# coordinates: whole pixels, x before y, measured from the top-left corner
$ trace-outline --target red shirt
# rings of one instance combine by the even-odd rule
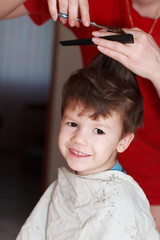
[[[151,205],[160,205],[160,100],[154,87],[151,81],[138,77],[138,81],[144,98],[144,108],[145,112],[143,121],[144,125],[144,129],[138,129],[136,135],[135,139],[124,153],[119,155],[119,160],[126,171],[129,174],[138,182],[146,194],[149,200]],[[91,20],[99,24],[107,26],[108,25],[120,27],[131,27],[125,0],[89,0],[90,12],[90,16]],[[31,14],[30,16],[35,23],[39,25],[50,19],[47,2],[47,0],[29,0],[24,4]],[[134,26],[138,27],[148,33],[154,21],[153,19],[141,17],[132,7],[130,2],[131,13],[133,20]],[[98,52],[96,46],[81,46],[81,51],[84,65],[87,65]],[[78,38],[83,38],[92,37],[91,32],[96,29],[92,27],[87,28],[87,27],[82,26],[79,28],[72,28],[72,30]],[[153,30],[152,35],[160,47],[160,20],[159,18]]]

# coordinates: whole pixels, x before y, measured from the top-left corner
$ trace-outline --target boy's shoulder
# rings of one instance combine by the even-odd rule
[[[135,196],[135,198],[141,198],[146,201],[147,199],[147,203],[149,206],[149,203],[144,192],[137,182],[129,175],[125,173],[118,171],[113,171],[111,170],[107,172],[107,174],[110,179],[110,186],[112,187],[111,191],[115,189],[119,192],[116,193],[123,199],[130,197],[133,199],[133,196]]]

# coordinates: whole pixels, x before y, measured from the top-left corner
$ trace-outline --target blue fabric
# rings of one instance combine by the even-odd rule
[[[113,170],[120,171],[126,173],[122,166],[121,165],[118,161],[117,159],[116,162],[116,163],[112,169],[109,170]]]

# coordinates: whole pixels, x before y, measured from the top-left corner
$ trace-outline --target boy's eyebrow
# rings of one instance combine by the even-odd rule
[[[65,114],[64,113],[62,118],[63,120],[69,117],[69,116]]]
[[[109,129],[110,131],[111,127],[110,126],[105,124],[99,123],[98,122],[94,124],[97,126],[95,127],[99,128],[103,128],[108,130]]]
[[[74,117],[73,115],[64,113],[62,119],[66,119],[67,118],[71,120],[75,118]]]

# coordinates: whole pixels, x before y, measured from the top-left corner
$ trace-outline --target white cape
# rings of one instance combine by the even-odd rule
[[[87,176],[80,176],[70,172],[65,168],[60,168],[58,172],[58,179],[50,186],[42,197],[22,228],[16,240],[100,240],[160,240],[160,235],[155,229],[154,220],[150,212],[150,207],[145,195],[139,186],[130,176],[118,171],[109,171]]]

